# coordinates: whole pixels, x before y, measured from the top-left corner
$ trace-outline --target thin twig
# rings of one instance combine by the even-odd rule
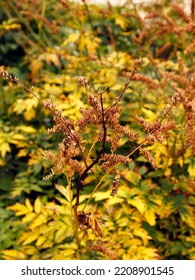
[[[123,96],[125,93],[129,85],[137,71],[140,66],[141,62],[142,62],[142,58],[140,57],[137,61],[133,69],[130,73],[130,76],[127,82],[126,82],[122,91],[116,99],[114,103],[111,105],[114,106],[120,102],[122,100]]]
[[[106,140],[107,129],[106,128],[105,117],[103,103],[103,96],[102,98],[103,91],[100,91],[100,101],[101,105],[102,119],[103,137],[101,150],[99,151],[98,155],[94,161],[85,169],[79,178],[77,188],[76,198],[76,202],[74,207],[77,208],[79,204],[79,201],[80,191],[83,185],[83,181],[87,174],[98,162],[104,152],[105,148]],[[104,91],[106,90],[105,88]]]

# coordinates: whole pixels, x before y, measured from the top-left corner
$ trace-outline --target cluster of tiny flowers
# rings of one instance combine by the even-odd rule
[[[3,69],[0,69],[0,76],[12,81],[12,79],[13,79],[11,75],[9,75],[8,71]]]
[[[137,81],[139,81],[148,85],[149,88],[154,89],[158,88],[159,86],[159,82],[158,82],[151,78],[138,73],[135,74],[133,79]],[[129,75],[128,71],[126,74],[125,72],[125,76],[128,77]]]
[[[96,110],[97,115],[101,116],[102,112],[102,110],[100,102],[96,96],[92,94],[89,94],[88,97],[88,101],[91,107],[94,108],[95,112]]]
[[[92,244],[90,247],[91,250],[94,250],[99,252],[106,256],[110,259],[112,260],[116,259],[116,254],[111,251],[111,250],[104,246],[106,245],[103,244]]]
[[[172,102],[173,106],[178,106],[176,105],[180,104],[181,100],[180,96],[178,92],[175,92],[173,96],[172,97]]]
[[[47,175],[43,177],[44,182],[45,181],[48,181],[52,179],[55,174],[53,169],[51,167],[51,172]]]
[[[152,143],[156,140],[162,143],[163,139],[162,131],[161,126],[161,125],[160,121],[153,122],[149,122],[145,121],[142,117],[137,117],[136,115],[136,121],[140,124],[144,131],[145,131],[149,134],[146,136],[146,140],[150,143]]]
[[[144,149],[140,148],[141,155],[142,153],[143,155],[151,165],[154,169],[158,169],[157,168],[155,160],[151,154],[147,149]]]
[[[0,70],[0,77],[2,77],[10,81],[11,82],[12,82],[16,83],[18,87],[22,87],[22,85],[17,77],[13,77],[10,75],[9,74],[7,70],[1,69]]]
[[[172,105],[175,106],[179,105],[180,103],[182,104],[185,111],[185,112],[186,134],[188,138],[187,141],[187,146],[191,147],[193,155],[195,155],[195,124],[194,120],[195,110],[195,75],[193,72],[190,76],[189,74],[182,63],[182,62],[181,58],[178,58],[178,62],[179,66],[180,74],[176,74],[171,72],[167,72],[166,75],[166,79],[171,82],[171,84],[175,92],[175,93],[172,98]]]
[[[153,122],[148,122],[143,119],[143,117],[140,117],[136,116],[135,118],[138,123],[140,124],[144,131],[146,131],[148,133],[153,133],[155,131],[160,129],[161,123],[159,121]]]
[[[91,89],[89,85],[89,82],[88,81],[85,77],[81,76],[77,78],[77,83],[79,83],[86,88],[86,89],[90,91]]]
[[[119,175],[117,175],[114,177],[112,189],[110,194],[111,196],[115,196],[117,194],[119,186],[120,186],[120,180],[121,176]]]
[[[51,109],[49,110],[55,111],[56,106],[51,99],[47,99],[44,103],[44,107]]]
[[[179,15],[183,18],[186,23],[189,23],[191,20],[190,16],[188,16],[184,10],[179,6],[177,4],[173,4],[173,6]]]
[[[63,138],[61,143],[58,144],[59,149],[59,153],[57,154],[50,152],[45,151],[44,157],[52,161],[53,162],[52,175],[55,174],[66,173],[69,178],[73,177],[75,173],[81,173],[83,167],[81,163],[74,158],[80,154],[81,150],[79,147],[82,138],[74,129],[74,122],[66,117],[66,119],[62,117],[62,112],[56,109],[56,105],[51,100],[47,100],[44,102],[44,106],[52,111],[54,115],[53,119],[55,123],[53,127],[48,130],[48,134],[56,133],[61,132],[64,134],[64,138]],[[47,179],[51,177],[50,174],[44,178]]]
[[[90,92],[88,94],[88,100],[90,107],[89,109],[83,108],[81,106],[80,111],[82,115],[82,116],[78,121],[77,119],[77,123],[76,123],[80,130],[84,128],[87,124],[93,124],[97,125],[101,123],[102,123],[102,107],[100,102],[97,96],[96,96]]]
[[[193,40],[187,47],[184,52],[186,54],[188,54],[194,51],[195,47],[195,40]]]
[[[124,164],[132,162],[132,159],[127,156],[125,156],[117,154],[109,154],[105,153],[104,156],[104,161],[101,165],[102,170],[106,171],[107,169],[120,163],[124,163]]]
[[[78,120],[77,119],[77,123],[76,123],[79,128],[82,129],[88,124],[90,123],[93,124],[99,124],[101,121],[100,117],[99,119],[97,113],[94,109],[95,108],[84,109],[86,108],[80,108],[80,112],[82,113],[82,117]]]

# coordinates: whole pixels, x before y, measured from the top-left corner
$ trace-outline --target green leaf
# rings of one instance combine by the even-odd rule
[[[141,177],[141,175],[131,170],[127,170],[129,171],[125,173],[121,173],[122,177],[124,178],[131,183],[135,185],[138,185],[140,181]]]

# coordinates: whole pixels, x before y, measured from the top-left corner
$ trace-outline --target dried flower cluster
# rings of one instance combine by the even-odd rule
[[[83,151],[80,144],[82,138],[74,129],[74,124],[72,120],[63,118],[61,111],[56,109],[56,105],[50,100],[47,100],[44,104],[44,106],[52,111],[54,115],[53,119],[55,124],[52,128],[48,129],[48,135],[53,133],[62,132],[64,137],[59,145],[59,154],[54,154],[48,151],[45,151],[44,156],[45,157],[52,161],[54,165],[52,169],[54,174],[62,173],[66,173],[68,177],[73,177],[75,173],[81,173],[83,167],[82,163],[75,159]]]
[[[164,141],[163,140],[163,137],[161,129],[161,122],[159,121],[153,122],[149,122],[145,121],[142,117],[137,117],[136,115],[136,120],[141,126],[143,130],[147,132],[147,141],[152,143],[156,140],[155,139],[160,142]]]
[[[133,79],[137,81],[139,81],[148,85],[149,88],[154,89],[158,88],[159,86],[159,82],[156,81],[151,78],[138,73],[135,74]],[[131,72],[123,72],[123,75],[128,78],[131,76]]]
[[[108,169],[113,166],[114,166],[120,163],[129,163],[133,160],[127,156],[125,156],[117,154],[104,154],[104,161],[101,165],[102,170],[106,171]]]
[[[152,24],[152,28],[156,30],[154,31],[153,29],[153,34],[151,38],[150,39],[150,45],[152,45],[155,40],[160,36],[161,36],[165,35],[169,33],[181,37],[187,32],[192,34],[192,37],[195,33],[195,24],[194,20],[195,16],[195,10],[194,1],[192,1],[191,8],[191,14],[188,15],[178,4],[174,3],[173,7],[178,15],[180,16],[181,20],[176,22],[168,15],[164,13],[160,14],[156,12],[151,13],[145,16],[145,23],[144,27],[142,24],[142,32],[140,32],[139,37],[133,36],[133,40],[138,44],[141,44],[144,37],[146,37],[150,31],[151,27],[151,22]],[[168,48],[169,49],[171,47],[169,42],[168,42],[163,46],[157,50],[157,55],[160,56],[164,54]],[[194,51],[195,41],[195,40],[191,40],[193,41],[188,45],[184,51],[185,54],[188,54]],[[174,50],[170,51],[170,57],[176,50],[172,49]],[[182,24],[178,24],[179,21]]]
[[[175,92],[172,98],[172,104],[173,106],[177,106],[181,103],[185,111],[185,122],[186,132],[188,139],[187,145],[186,148],[191,146],[193,155],[195,155],[195,118],[194,120],[195,114],[195,73],[189,73],[185,70],[184,66],[180,57],[178,57],[179,71],[179,73],[177,74],[171,72],[167,72],[165,75],[168,82],[170,82]]]
[[[116,259],[116,253],[113,252],[109,249],[101,242],[100,244],[100,242],[96,244],[92,244],[89,249],[92,250],[97,251],[108,257],[109,259],[114,260]]]
[[[151,165],[154,169],[157,169],[157,166],[155,161],[153,157],[150,152],[146,149],[139,148],[141,149],[139,149],[141,153],[142,155],[143,153],[143,155]]]
[[[114,178],[113,183],[111,194],[109,195],[114,196],[117,194],[119,186],[120,186],[120,178],[121,176],[120,175],[116,175]]]

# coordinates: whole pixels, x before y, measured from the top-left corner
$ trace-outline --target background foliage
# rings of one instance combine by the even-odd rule
[[[108,87],[104,101],[109,104],[122,90],[127,76],[140,56],[143,60],[139,75],[131,83],[124,97],[123,108],[120,119],[121,123],[137,132],[140,139],[145,135],[135,119],[135,115],[142,116],[147,121],[154,121],[158,119],[171,101],[175,91],[186,94],[178,106],[173,107],[168,117],[174,123],[174,127],[167,132],[162,143],[156,142],[150,145],[149,149],[157,162],[158,170],[154,170],[141,154],[135,153],[133,163],[117,167],[122,179],[118,193],[114,198],[110,196],[113,174],[106,176],[101,186],[94,195],[88,206],[92,225],[98,218],[103,234],[102,238],[93,230],[94,226],[86,233],[79,231],[80,246],[74,237],[72,205],[74,201],[74,192],[63,175],[56,175],[50,182],[41,179],[48,174],[52,164],[41,156],[44,150],[57,150],[62,135],[47,135],[46,130],[53,125],[52,114],[41,106],[35,98],[16,85],[2,79],[0,83],[0,214],[0,247],[2,259],[166,259],[195,259],[195,163],[194,96],[194,37],[195,29],[193,0],[190,15],[181,10],[182,1],[161,1],[146,7],[138,5],[126,5],[120,7],[88,5],[86,0],[82,5],[63,0],[35,1],[30,0],[2,1],[0,33],[1,37],[0,54],[2,69],[6,69],[34,90],[41,100],[52,99],[63,112],[63,115],[75,120],[81,117],[80,107],[86,107],[86,90],[76,83],[77,76],[85,76],[96,91],[100,88]],[[81,196],[81,202],[85,201],[103,174],[88,174]],[[83,132],[86,147],[90,147],[96,132],[91,129]],[[125,136],[120,150],[124,155],[129,149]]]

